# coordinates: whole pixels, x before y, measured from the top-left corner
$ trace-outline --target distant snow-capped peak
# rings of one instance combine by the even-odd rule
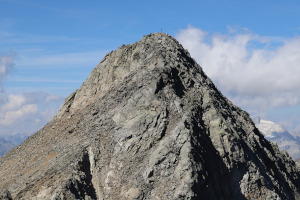
[[[300,157],[300,137],[296,134],[298,133],[292,133],[285,129],[282,125],[266,120],[262,120],[258,117],[256,117],[252,119],[255,122],[256,126],[259,130],[265,137],[266,138],[271,141],[277,143],[278,146],[280,150],[284,150],[288,152],[290,156],[294,159],[299,159]]]
[[[260,119],[256,125],[259,130],[265,135],[265,137],[269,138],[273,138],[275,136],[272,134],[277,133],[283,133],[288,131],[282,126],[283,125],[277,124],[271,121],[265,120]]]

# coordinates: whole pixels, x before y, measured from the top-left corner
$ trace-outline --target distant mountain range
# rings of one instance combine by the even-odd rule
[[[285,129],[282,125],[274,123],[274,122],[261,119],[257,117],[254,120],[258,129],[264,134],[265,138],[266,138],[271,141],[277,143],[277,146],[278,144],[280,150],[284,150],[288,152],[291,157],[295,160],[299,160],[300,158],[300,133],[292,132]]]
[[[6,154],[9,150],[22,143],[30,134],[19,134],[15,135],[10,135],[0,136],[0,157]]]

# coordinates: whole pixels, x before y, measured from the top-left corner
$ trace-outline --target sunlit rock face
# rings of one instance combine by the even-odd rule
[[[277,147],[268,142],[255,126],[247,114],[224,97],[198,65],[174,38],[164,33],[149,34],[132,45],[125,45],[105,56],[98,66],[93,70],[81,87],[67,98],[57,116],[43,128],[16,148],[0,159],[0,187],[4,195],[10,194],[13,199],[161,199],[299,199],[300,177],[294,162],[288,155],[280,153]]]

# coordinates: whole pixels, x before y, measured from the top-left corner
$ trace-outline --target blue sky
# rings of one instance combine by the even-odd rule
[[[291,129],[300,130],[300,79],[300,4],[299,0],[279,1],[214,0],[182,1],[170,0],[152,1],[65,1],[0,0],[0,134],[33,133],[53,117],[65,97],[78,88],[106,53],[116,49],[123,44],[128,44],[139,40],[142,36],[150,33],[163,31],[177,38],[203,68],[225,95],[229,97],[232,101],[254,115],[259,115],[263,117],[283,124]]]

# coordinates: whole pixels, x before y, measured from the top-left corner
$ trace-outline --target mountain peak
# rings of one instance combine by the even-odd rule
[[[282,126],[282,125],[274,123],[274,122],[266,120],[260,120],[260,122],[256,125],[261,132],[267,137],[273,137],[272,134],[274,132],[279,133],[283,133],[288,131]]]
[[[276,143],[279,147],[280,150],[283,150],[288,152],[291,157],[295,160],[297,160],[300,156],[300,137],[285,129],[282,125],[274,123],[275,122],[264,120],[260,120],[256,125],[258,129],[262,132],[267,139],[271,141]]]
[[[123,84],[125,79],[130,77],[134,74],[139,74],[140,76],[152,73],[167,71],[172,69],[173,71],[179,68],[182,62],[186,63],[188,68],[192,67],[199,71],[200,69],[202,71],[200,66],[196,64],[187,51],[180,45],[176,39],[165,33],[154,33],[145,36],[139,41],[131,45],[122,45],[117,51],[113,51],[106,55],[91,73],[87,79],[79,89],[72,94],[66,99],[64,104],[57,116],[59,118],[66,113],[69,114],[74,112],[74,110],[83,108],[90,103],[102,97],[113,88],[115,89],[119,87]]]
[[[224,97],[189,54],[175,39],[165,33],[154,33],[131,45],[124,45],[106,55],[94,69],[82,86],[67,98],[57,116],[42,129],[0,159],[0,188],[16,199],[168,199],[299,199],[300,176],[294,162],[288,155],[280,153],[279,148],[268,142],[258,130],[247,114]]]

